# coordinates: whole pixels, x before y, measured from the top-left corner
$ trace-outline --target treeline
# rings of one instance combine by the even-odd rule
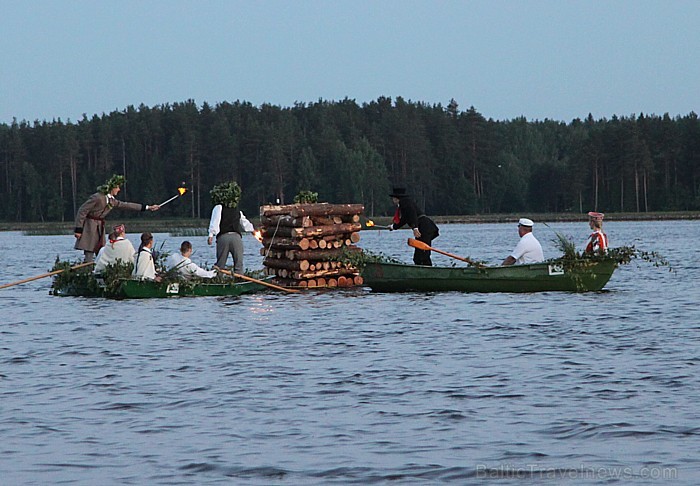
[[[359,106],[354,100],[326,101],[284,107],[237,102],[198,106],[194,101],[152,107],[140,106],[72,122],[16,122],[0,125],[0,221],[71,221],[79,205],[113,173],[124,174],[128,180],[119,199],[156,204],[174,195],[182,180],[187,182],[190,192],[182,199],[163,208],[167,216],[207,218],[211,207],[209,189],[222,181],[236,179],[243,189],[242,209],[255,216],[260,205],[277,200],[288,204],[301,189],[319,192],[319,200],[338,203],[363,203],[369,215],[391,214],[390,187],[406,186],[420,205],[433,215],[516,212],[663,211],[700,209],[700,123],[695,112],[682,117],[644,115],[595,120],[591,116],[570,122],[487,119],[473,107],[461,112],[453,99],[446,107],[383,97]]]

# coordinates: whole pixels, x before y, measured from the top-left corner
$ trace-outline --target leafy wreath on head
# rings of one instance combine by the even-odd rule
[[[116,174],[113,174],[106,182],[105,184],[101,185],[96,190],[101,193],[107,195],[113,188],[120,187],[125,184],[126,181],[124,176]]]
[[[241,188],[234,180],[229,182],[223,183],[214,186],[210,192],[212,203],[215,205],[221,204],[223,206],[231,208],[237,207],[241,197]]]

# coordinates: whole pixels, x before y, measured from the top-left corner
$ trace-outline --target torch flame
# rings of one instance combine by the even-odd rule
[[[253,235],[258,241],[262,243],[263,239],[262,234],[260,230],[255,230],[253,233]]]
[[[184,187],[179,187],[178,190],[180,196],[184,195],[187,191],[188,190]]]
[[[367,220],[365,224],[366,224],[367,227],[372,227],[376,224],[371,220]]]

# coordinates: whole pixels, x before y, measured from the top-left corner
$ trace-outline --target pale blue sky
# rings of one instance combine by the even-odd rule
[[[568,121],[591,114],[596,118],[643,113],[681,115],[698,110],[700,71],[700,0],[582,1],[557,0],[529,1],[480,0],[476,1],[343,1],[192,1],[0,0],[0,124],[17,120],[72,120],[143,104],[150,106],[194,99],[198,104],[237,100],[291,106],[295,103],[350,98],[361,104],[385,96],[445,105],[454,97],[462,111],[472,105],[487,118],[508,119],[519,117]]]

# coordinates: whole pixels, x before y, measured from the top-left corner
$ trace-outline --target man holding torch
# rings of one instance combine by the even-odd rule
[[[97,192],[90,196],[86,202],[82,204],[76,215],[74,233],[76,240],[74,248],[84,252],[84,262],[94,262],[95,254],[104,246],[105,228],[105,219],[112,209],[123,209],[135,211],[157,211],[161,206],[119,201],[116,198],[126,180],[123,176],[114,174],[106,183],[98,187]]]

